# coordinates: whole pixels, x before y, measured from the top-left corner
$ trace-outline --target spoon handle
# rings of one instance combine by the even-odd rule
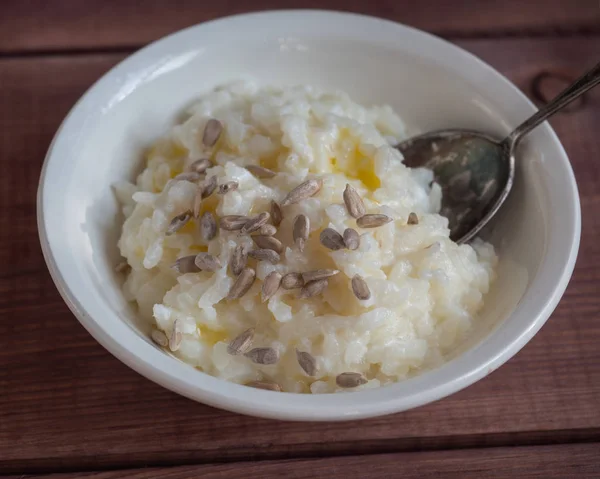
[[[592,88],[600,83],[600,62],[590,70],[579,78],[564,90],[551,101],[539,110],[510,133],[503,143],[507,144],[513,149],[521,138],[562,108]]]

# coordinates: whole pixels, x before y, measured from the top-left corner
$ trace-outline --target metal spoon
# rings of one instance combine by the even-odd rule
[[[505,201],[512,187],[515,173],[515,151],[518,144],[524,136],[551,116],[588,90],[600,83],[600,62],[598,64],[559,94],[559,95],[511,132],[505,139],[501,140],[480,132],[460,129],[436,131],[414,137],[401,143],[396,146],[404,155],[406,165],[410,167],[425,167],[433,170],[435,179],[442,189],[442,204],[440,214],[449,219],[450,238],[460,244],[470,240],[489,222]]]

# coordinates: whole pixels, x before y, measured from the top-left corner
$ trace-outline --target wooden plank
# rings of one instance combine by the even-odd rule
[[[83,2],[76,0],[3,0],[0,18],[0,52],[35,51],[68,49],[117,48],[125,46],[139,46],[185,27],[209,20],[232,14],[271,9],[308,8],[343,10],[387,18],[445,36],[459,36],[590,31],[600,31],[600,7],[596,0],[530,0],[525,2],[518,0],[458,0],[451,2],[444,0],[431,0],[427,2],[374,0],[368,2],[340,0],[310,0],[299,3],[291,0],[255,0],[249,4],[243,0],[231,0],[224,2],[200,2],[193,0],[151,0],[143,2],[124,0],[109,2],[101,0],[90,0]]]
[[[484,479],[515,477],[522,479],[534,478],[543,479],[597,479],[600,474],[600,443],[588,444],[559,445],[536,447],[513,447],[430,452],[423,452],[348,456],[312,459],[267,461],[152,468],[98,472],[53,474],[27,477],[31,479],[144,479],[151,477],[155,479],[181,479],[195,477],[206,479],[237,479],[241,477],[268,479],[292,478],[299,479],[329,478],[352,479],[386,479],[390,478],[415,479],[436,479],[440,477],[447,479]],[[17,475],[7,479],[21,479]]]
[[[153,384],[122,365],[93,341],[62,303],[46,271],[38,245],[35,222],[35,191],[42,160],[52,135],[69,107],[93,80],[122,57],[97,55],[71,58],[61,57],[0,60],[0,204],[7,207],[0,209],[0,339],[0,472],[15,473],[68,469],[94,469],[264,458],[289,458],[318,455],[387,452],[482,445],[501,445],[600,440],[600,349],[600,297],[597,293],[600,285],[600,166],[596,127],[600,122],[600,90],[593,91],[584,107],[575,113],[560,114],[553,122],[571,158],[579,183],[584,218],[582,243],[577,268],[566,295],[550,321],[526,348],[504,367],[468,389],[442,401],[398,415],[351,423],[286,423],[239,416],[191,402]],[[525,88],[540,69],[555,68],[582,71],[597,54],[600,37],[555,40],[461,41],[461,45],[479,54]]]

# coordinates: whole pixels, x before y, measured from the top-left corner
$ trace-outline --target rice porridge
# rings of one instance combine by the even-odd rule
[[[471,245],[458,245],[449,239],[447,220],[439,215],[441,192],[429,170],[404,167],[401,153],[391,146],[406,137],[402,120],[388,106],[364,108],[340,92],[323,92],[311,87],[270,88],[244,81],[209,92],[190,108],[186,120],[175,126],[147,152],[145,168],[134,183],[119,183],[115,188],[126,218],[119,243],[126,278],[123,289],[127,299],[138,304],[139,314],[153,325],[152,340],[193,367],[226,380],[270,390],[303,393],[324,393],[372,388],[402,380],[444,362],[446,355],[468,336],[492,280],[497,259],[492,246],[476,239]]]

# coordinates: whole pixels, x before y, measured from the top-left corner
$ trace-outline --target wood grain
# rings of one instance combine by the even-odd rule
[[[542,331],[509,363],[475,385],[445,400],[403,414],[352,423],[287,423],[240,416],[200,405],[171,393],[134,373],[103,350],[82,328],[63,303],[49,278],[38,245],[35,221],[35,189],[45,151],[59,123],[76,99],[96,78],[122,57],[118,55],[90,55],[82,56],[0,60],[0,284],[0,472],[20,474],[41,471],[154,466],[235,460],[274,459],[432,449],[587,441],[600,441],[600,320],[600,214],[600,145],[597,139],[597,126],[600,122],[600,90],[593,91],[581,111],[557,116],[552,122],[570,156],[579,183],[583,214],[583,233],[579,259],[573,279],[559,307]],[[458,43],[479,55],[527,90],[532,77],[545,68],[560,68],[579,73],[593,61],[599,51],[600,37],[577,37],[566,39],[465,40]],[[343,471],[339,462],[331,466]]]
[[[135,0],[106,1],[100,0],[3,0],[0,9],[0,52],[37,51],[69,49],[117,48],[139,46],[185,27],[227,15],[269,9],[308,8],[343,10],[387,18],[445,36],[471,36],[475,35],[563,33],[582,31],[600,31],[600,6],[596,0],[481,0],[477,2],[470,0],[430,0],[426,2],[379,0],[349,2],[345,0],[307,0],[300,2],[289,0],[253,0],[250,4],[244,0],[230,0],[218,2],[201,2],[194,0],[149,0],[142,2]]]
[[[600,474],[600,443],[590,444],[546,446],[542,447],[495,448],[472,450],[384,454],[299,460],[284,460],[186,466],[180,467],[125,470],[28,476],[28,479],[139,479],[181,479],[195,477],[206,479],[238,479],[242,477],[268,479],[283,478],[296,479],[335,478],[352,479],[387,479],[391,478],[414,479],[485,479],[517,477],[521,479],[597,479]],[[19,475],[3,479],[23,479]]]

